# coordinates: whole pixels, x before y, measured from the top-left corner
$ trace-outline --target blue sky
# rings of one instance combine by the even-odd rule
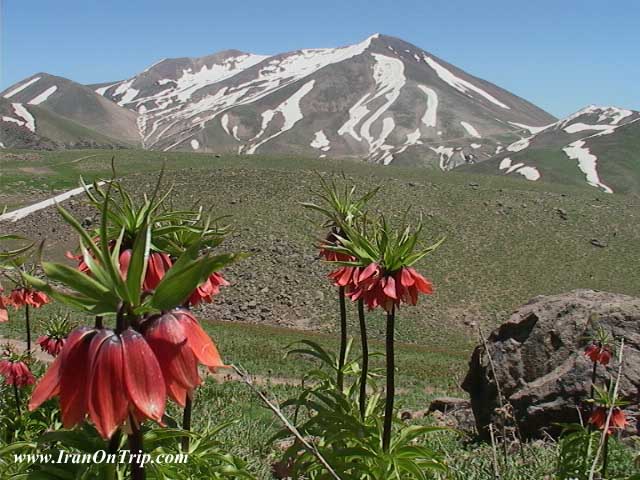
[[[1,63],[0,85],[4,88],[36,72],[43,71],[85,83],[118,80],[135,74],[161,58],[206,55],[229,47],[256,53],[271,54],[303,48],[340,46],[357,42],[376,32],[399,37],[438,56],[470,73],[493,82],[558,116],[564,116],[590,103],[640,109],[640,0],[450,0],[446,1],[360,0],[287,1],[93,0],[0,0],[2,4]]]

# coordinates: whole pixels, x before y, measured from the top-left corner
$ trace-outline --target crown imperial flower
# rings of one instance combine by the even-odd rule
[[[22,387],[34,384],[36,379],[24,361],[18,360],[4,359],[0,361],[0,375],[3,375],[6,385],[14,385],[17,387]]]
[[[211,303],[214,296],[220,293],[220,286],[228,286],[231,284],[219,273],[213,273],[208,277],[206,281],[197,287],[189,297],[188,302],[191,306],[195,306],[202,302]]]
[[[612,356],[611,348],[599,342],[593,341],[585,348],[584,353],[591,361],[595,363],[599,363],[604,366],[608,365]]]
[[[144,323],[144,336],[157,358],[164,376],[168,395],[177,403],[184,407],[188,397],[194,389],[202,383],[198,370],[199,363],[213,369],[225,366],[214,343],[202,328],[194,316],[187,309],[179,308],[151,318]]]
[[[608,407],[602,406],[597,406],[592,412],[589,418],[588,423],[601,430],[604,429],[609,411]],[[615,429],[623,429],[627,424],[626,416],[620,408],[614,406],[612,413],[607,434],[611,435]]]
[[[91,329],[82,326],[72,332],[62,350],[35,388],[29,403],[29,409],[33,411],[50,398],[59,397],[64,427],[69,428],[81,422],[88,414],[102,438],[109,438],[131,415],[138,421],[149,419],[161,423],[166,401],[166,390],[159,364],[151,349],[141,334],[129,328],[119,333],[109,329]]]
[[[45,293],[26,287],[18,287],[12,290],[7,300],[9,304],[17,309],[26,306],[31,306],[35,308],[39,308],[51,301]]]

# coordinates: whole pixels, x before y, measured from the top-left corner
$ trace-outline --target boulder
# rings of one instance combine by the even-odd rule
[[[462,388],[469,393],[478,431],[482,437],[487,438],[489,424],[500,426],[507,417],[507,423],[517,422],[521,435],[525,438],[539,437],[543,431],[556,436],[561,430],[557,423],[579,422],[579,411],[590,390],[592,364],[583,352],[599,325],[617,340],[625,338],[623,370],[620,386],[621,397],[632,404],[625,408],[632,430],[637,431],[636,421],[638,400],[640,396],[640,299],[624,295],[588,290],[577,290],[566,294],[537,297],[519,309],[503,324],[491,333],[486,341],[495,369],[495,379],[484,346],[475,347]],[[614,358],[607,368],[598,365],[597,383],[602,386],[606,378],[617,373],[618,361]],[[497,379],[506,408],[501,409],[496,386]]]

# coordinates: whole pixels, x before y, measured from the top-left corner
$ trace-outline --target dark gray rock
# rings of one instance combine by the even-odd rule
[[[433,399],[426,414],[428,414],[435,411],[439,411],[445,413],[458,409],[467,408],[471,406],[469,400],[465,399],[458,398],[452,397],[438,397]]]
[[[559,432],[558,423],[578,422],[579,418],[578,410],[588,396],[590,387],[591,363],[582,352],[595,331],[592,315],[598,318],[598,324],[617,339],[625,338],[624,367],[620,387],[621,397],[633,404],[626,408],[632,429],[636,429],[637,402],[640,397],[640,299],[624,295],[586,290],[577,290],[566,294],[536,297],[517,311],[487,338],[487,344],[496,370],[495,374],[504,398],[513,408],[513,415],[523,436],[527,438],[539,436],[544,429],[553,435]],[[487,428],[490,423],[500,425],[504,417],[501,413],[496,384],[485,349],[481,344],[473,352],[468,372],[462,386],[470,395],[478,432],[485,438],[488,434]],[[618,364],[614,359],[607,368],[598,366],[598,382],[601,386],[607,374],[616,374]]]

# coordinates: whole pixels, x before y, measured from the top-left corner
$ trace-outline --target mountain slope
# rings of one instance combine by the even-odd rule
[[[91,134],[85,133],[81,134],[69,132],[58,137],[51,137],[52,140],[65,144],[72,138],[77,137],[89,141],[99,138],[109,138],[108,143],[135,146],[140,144],[137,123],[137,115],[129,110],[122,108],[110,101],[97,94],[91,89],[67,79],[43,73],[39,73],[0,93],[1,97],[13,103],[24,104],[28,108],[35,107],[50,112],[56,116],[73,122],[95,132]],[[56,133],[60,133],[65,128],[61,126]]]
[[[98,93],[139,114],[138,123],[145,147],[164,150],[183,149],[253,153],[293,153],[337,157],[352,156],[380,163],[412,163],[435,164],[445,169],[476,159],[488,158],[494,152],[497,136],[512,134],[517,128],[513,123],[540,126],[555,121],[553,117],[528,102],[494,85],[471,76],[421,49],[392,37],[375,35],[358,44],[337,49],[309,49],[267,57],[229,50],[204,58],[162,60],[138,75],[125,81],[96,88]]]
[[[521,175],[530,180],[552,181],[564,183],[589,185],[607,193],[619,192],[640,191],[640,112],[612,107],[595,106],[591,105],[566,118],[540,129],[528,130],[521,139],[509,145],[492,159],[481,164],[465,167],[470,171],[511,175]]]
[[[517,175],[527,179],[589,185],[607,192],[640,190],[638,123],[640,113],[613,107],[588,107],[560,121],[529,102],[493,84],[469,74],[426,51],[396,38],[376,34],[354,45],[338,48],[306,49],[269,56],[226,50],[206,57],[163,59],[127,80],[86,86],[45,74],[34,75],[1,93],[10,102],[54,115],[45,125],[58,128],[29,133],[26,120],[13,117],[0,123],[0,133],[14,140],[0,142],[27,147],[36,141],[29,135],[36,133],[56,144],[139,145],[146,149],[229,153],[354,158],[381,164],[430,166],[446,171],[459,167],[482,173]],[[74,123],[62,126],[60,118]]]

